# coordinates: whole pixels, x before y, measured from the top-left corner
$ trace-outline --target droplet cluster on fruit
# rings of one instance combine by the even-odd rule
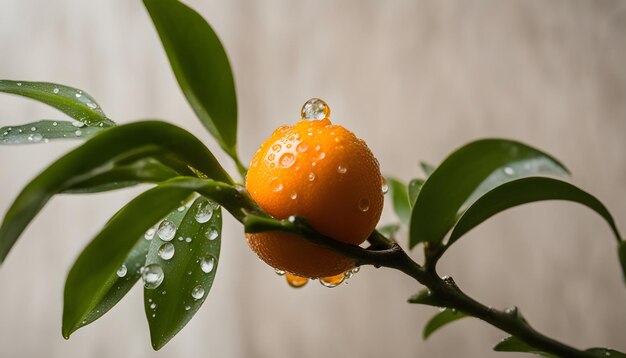
[[[374,229],[381,215],[383,204],[383,193],[381,189],[381,175],[378,162],[363,140],[357,138],[353,133],[341,126],[332,124],[329,118],[330,110],[323,100],[311,99],[305,103],[301,111],[302,120],[292,126],[283,126],[276,129],[270,138],[264,142],[254,156],[246,178],[246,187],[253,199],[268,213],[278,219],[284,219],[292,215],[299,215],[320,233],[349,244],[358,245],[365,241]],[[339,275],[354,268],[354,261],[335,252],[309,242],[293,234],[274,232],[247,234],[248,242],[253,251],[270,266],[297,276],[312,278],[326,278]]]

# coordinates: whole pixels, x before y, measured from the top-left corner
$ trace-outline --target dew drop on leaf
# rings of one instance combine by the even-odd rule
[[[164,220],[160,225],[157,231],[158,236],[164,241],[171,241],[175,235],[177,229],[176,225],[171,222],[167,220]]]
[[[125,277],[127,273],[127,267],[125,265],[121,265],[119,269],[118,269],[116,273],[118,277]]]
[[[200,263],[201,269],[204,273],[210,273],[213,269],[215,264],[215,260],[212,256],[208,256],[202,258]]]
[[[191,294],[193,298],[197,300],[202,298],[204,295],[204,289],[200,286],[195,286]]]
[[[157,264],[150,264],[143,269],[142,275],[142,279],[144,282],[144,287],[147,289],[155,289],[163,282],[164,278],[164,274],[162,268]]]
[[[175,252],[175,248],[173,244],[169,242],[168,242],[161,245],[158,250],[158,255],[161,259],[165,260],[169,260],[174,256]]]

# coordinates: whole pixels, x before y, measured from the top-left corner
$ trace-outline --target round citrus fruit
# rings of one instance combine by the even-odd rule
[[[307,102],[303,108],[303,119],[293,126],[279,127],[260,147],[253,159],[246,178],[246,187],[253,199],[268,213],[279,220],[294,215],[301,216],[320,233],[342,242],[357,245],[365,241],[374,229],[381,215],[383,204],[383,197],[379,164],[363,140],[357,138],[353,133],[341,126],[332,124],[328,118],[329,112],[328,106],[321,100],[314,99]],[[314,278],[335,276],[353,268],[354,261],[340,254],[310,242],[294,234],[275,232],[265,232],[246,235],[249,246],[265,262],[276,269],[303,277]]]

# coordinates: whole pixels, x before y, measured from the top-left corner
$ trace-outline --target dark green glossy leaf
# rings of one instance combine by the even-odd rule
[[[228,58],[224,49],[219,39],[210,26],[197,12],[176,0],[144,0],[145,5],[153,21],[158,32],[174,73],[183,92],[196,114],[207,129],[218,141],[222,148],[238,162],[236,150],[237,116],[237,105],[234,81]]]
[[[19,195],[7,213],[0,229],[0,263],[4,259],[15,242],[25,228],[53,195],[71,188],[76,184],[108,171],[116,160],[123,158],[131,152],[147,158],[163,152],[173,155],[199,172],[213,179],[229,183],[233,182],[212,154],[200,141],[187,131],[168,123],[155,121],[145,121],[111,128],[94,137],[55,162],[26,186]]]
[[[423,171],[427,177],[431,175],[433,171],[437,168],[436,167],[428,163],[424,162],[420,162],[420,165]]]
[[[411,207],[413,207],[414,206],[420,191],[425,181],[422,179],[414,179],[409,182],[408,189],[409,199]]]
[[[392,178],[387,178],[388,183],[392,198],[394,211],[403,223],[408,223],[410,219],[411,215],[411,206],[409,200],[408,194],[408,190],[405,184],[396,179]]]
[[[536,149],[514,141],[495,139],[486,139],[470,143],[455,151],[428,177],[421,190],[412,213],[410,233],[410,248],[421,242],[440,242],[454,225],[464,210],[484,193],[503,183],[517,178],[541,174],[564,175],[568,172],[556,159]]]
[[[595,211],[605,219],[613,231],[618,241],[620,240],[620,235],[611,214],[601,202],[591,195],[568,183],[556,179],[544,177],[528,177],[505,183],[488,192],[467,209],[456,225],[449,240],[450,245],[467,232],[492,216],[509,208],[528,203],[546,200],[565,200],[580,203]]]
[[[114,165],[112,169],[88,178],[73,185],[62,193],[66,193],[79,194],[94,193],[119,189],[143,183],[158,183],[178,176],[178,173],[172,169],[162,164],[158,160],[151,158],[146,158],[128,164],[124,163]]]
[[[618,255],[619,257],[622,270],[624,279],[626,282],[626,241],[621,240],[619,244],[618,249]]]
[[[99,305],[117,280],[117,272],[139,240],[144,240],[143,236],[145,232],[177,206],[189,195],[189,191],[183,188],[163,185],[152,189],[140,195],[129,203],[115,215],[81,253],[69,273],[66,281],[64,297],[63,327],[62,331],[64,338],[69,338],[70,334],[80,327],[89,314]]]
[[[119,302],[130,290],[141,277],[141,273],[140,269],[144,266],[150,242],[142,236],[137,242],[116,273],[116,277],[111,277],[112,283],[107,282],[107,286],[110,284],[108,291],[101,297],[96,298],[97,305],[91,311],[84,315],[84,319],[73,328],[67,332],[67,337],[76,330],[85,326],[93,322],[105,314]]]
[[[389,238],[393,238],[395,235],[400,229],[400,224],[394,223],[395,224],[390,224],[377,228],[378,231],[383,235]]]
[[[84,139],[92,136],[103,129],[99,127],[90,127],[85,125],[78,121],[74,123],[67,121],[41,120],[42,121],[16,126],[9,126],[0,128],[0,145],[9,145],[26,144],[45,143],[51,140],[62,139]]]
[[[444,326],[455,321],[468,316],[461,312],[455,310],[449,309],[445,309],[434,316],[430,320],[425,327],[423,333],[423,339],[427,339],[430,335]]]
[[[409,298],[407,303],[417,304],[421,304],[438,307],[442,305],[432,294],[429,289],[422,289],[417,293]]]
[[[20,81],[0,80],[0,92],[8,93],[27,97],[49,105],[61,111],[76,120],[84,123],[89,126],[96,127],[109,127],[116,124],[106,117],[106,116],[94,99],[87,93],[75,88],[53,83]]]
[[[612,349],[604,348],[592,348],[585,351],[597,357],[607,358],[626,358],[626,354]]]
[[[219,260],[221,237],[222,220],[220,207],[216,204],[200,196],[186,212],[183,218],[172,218],[169,222],[177,226],[177,230],[173,238],[169,241],[164,241],[156,235],[151,245],[147,260],[148,265],[157,265],[162,269],[164,276],[163,282],[155,288],[144,288],[144,301],[146,313],[150,327],[152,345],[155,350],[160,349],[180,331],[193,317],[207,297],[213,283]],[[173,256],[169,256],[173,249]]]
[[[497,344],[493,349],[500,352],[515,352],[530,353],[538,355],[549,358],[559,358],[551,354],[540,351],[530,346],[521,340],[513,336],[509,336]]]

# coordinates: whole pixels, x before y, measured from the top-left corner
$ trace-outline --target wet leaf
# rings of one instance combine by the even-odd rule
[[[155,264],[162,268],[164,276],[163,282],[155,289],[144,288],[144,305],[150,328],[152,343],[155,350],[160,349],[180,331],[193,317],[207,297],[212,285],[218,265],[220,251],[222,219],[220,206],[211,201],[199,196],[190,208],[180,213],[179,217],[168,218],[177,228],[175,235],[170,241],[165,241],[157,236],[153,240],[147,260],[147,265]]]
[[[564,175],[568,172],[556,159],[536,149],[514,141],[495,139],[486,139],[470,143],[453,152],[428,178],[421,189],[412,212],[410,232],[410,247],[412,248],[421,242],[441,242],[445,236],[465,210],[469,206],[484,193],[501,184],[518,178],[541,174]]]
[[[20,81],[0,80],[0,92],[8,93],[30,98],[49,105],[59,110],[74,119],[82,122],[91,127],[109,127],[115,125],[113,121],[108,119],[96,101],[88,94],[81,90],[67,86],[53,83]]]
[[[461,312],[456,311],[451,309],[445,309],[434,316],[430,320],[425,327],[423,333],[423,339],[426,339],[436,331],[448,324],[460,319],[468,316]]]
[[[30,144],[45,143],[51,140],[64,139],[85,139],[90,137],[102,130],[104,128],[86,126],[78,122],[61,121],[47,120],[16,126],[9,126],[0,128],[0,145],[7,145]]]

